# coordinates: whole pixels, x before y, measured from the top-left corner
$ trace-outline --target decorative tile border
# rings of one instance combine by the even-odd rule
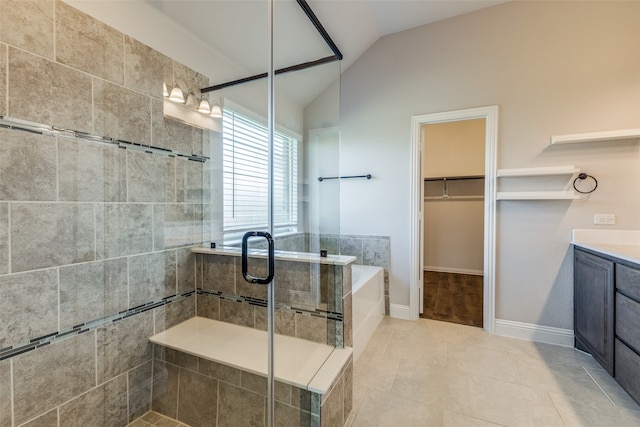
[[[251,297],[247,297],[238,295],[225,293],[219,291],[215,291],[199,288],[197,288],[197,295],[212,296],[242,304],[246,304],[254,306],[266,308],[269,303],[265,300]],[[315,317],[325,318],[328,320],[343,321],[343,314],[337,312],[318,309],[307,309],[299,307],[289,306],[283,303],[276,303],[275,308],[280,310],[293,312],[299,314],[307,315]]]
[[[165,305],[185,299],[195,294],[194,290],[163,298],[162,300],[151,302],[111,315],[80,324],[69,328],[40,337],[32,339],[28,344],[18,345],[0,349],[0,361],[40,348],[63,339],[97,329],[101,327]]]
[[[209,157],[187,153],[180,152],[164,148],[133,142],[116,139],[109,137],[90,134],[86,132],[71,130],[15,118],[4,116],[0,116],[0,128],[6,128],[14,130],[23,131],[42,135],[55,136],[75,139],[79,139],[91,142],[112,144],[124,149],[131,149],[136,151],[140,151],[152,154],[159,154],[171,157],[179,157],[203,163],[210,159]]]

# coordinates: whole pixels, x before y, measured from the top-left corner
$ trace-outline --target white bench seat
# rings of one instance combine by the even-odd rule
[[[266,377],[268,361],[267,354],[268,344],[266,331],[259,330],[201,317],[194,317],[151,337],[150,342],[211,361]],[[351,348],[342,349],[297,338],[276,334],[274,340],[274,356],[275,380],[320,394],[325,394],[339,375],[343,367],[347,364],[352,352]]]

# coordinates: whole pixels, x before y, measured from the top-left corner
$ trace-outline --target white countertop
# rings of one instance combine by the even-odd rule
[[[640,264],[640,231],[634,230],[604,230],[582,229],[573,229],[571,243],[576,246],[595,251],[607,255],[631,262]]]
[[[278,260],[284,260],[302,262],[316,262],[321,264],[342,265],[348,265],[356,260],[356,256],[336,255],[327,254],[327,257],[321,257],[319,254],[303,252],[283,251],[275,250],[275,258]],[[241,252],[240,248],[234,247],[222,247],[214,249],[203,247],[196,247],[191,250],[195,253],[234,256],[241,256]],[[250,257],[266,258],[267,254],[267,250],[250,250]]]
[[[150,337],[151,342],[232,367],[263,376],[267,376],[267,332],[201,317],[195,317]],[[352,354],[352,348],[339,349],[328,345],[276,334],[274,338],[274,360],[275,378],[279,381],[321,394],[328,392],[331,385],[340,373],[343,366]]]

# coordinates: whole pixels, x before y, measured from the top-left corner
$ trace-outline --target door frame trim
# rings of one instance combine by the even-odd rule
[[[484,211],[484,284],[483,307],[483,328],[490,333],[495,333],[495,294],[496,242],[496,180],[497,158],[498,120],[498,105],[482,107],[412,116],[411,123],[412,130],[411,145],[411,169],[410,173],[411,185],[411,224],[410,297],[410,315],[412,320],[418,319],[420,311],[420,292],[419,285],[422,280],[424,262],[422,253],[424,236],[421,232],[423,220],[423,200],[424,188],[423,183],[421,129],[421,125],[475,119],[485,119],[485,188]]]

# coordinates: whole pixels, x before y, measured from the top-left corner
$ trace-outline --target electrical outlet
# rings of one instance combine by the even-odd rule
[[[612,225],[616,224],[616,218],[615,214],[594,214],[594,224],[599,225]]]

